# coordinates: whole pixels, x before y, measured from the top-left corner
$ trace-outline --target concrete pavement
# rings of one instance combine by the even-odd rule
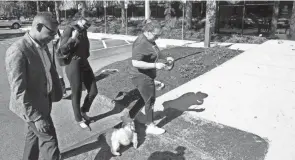
[[[295,135],[295,101],[294,97],[295,89],[295,41],[284,41],[270,40],[245,52],[229,61],[191,81],[157,98],[155,106],[155,110],[163,110],[163,103],[167,101],[176,99],[187,92],[193,92],[202,91],[209,95],[204,102],[203,106],[206,110],[200,113],[190,112],[185,115],[190,118],[197,119],[201,118],[232,127],[255,134],[266,139],[269,143],[269,148],[265,160],[295,160],[295,154],[294,150],[295,146],[295,141],[293,139]]]

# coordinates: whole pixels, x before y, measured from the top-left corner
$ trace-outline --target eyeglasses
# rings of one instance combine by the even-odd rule
[[[40,23],[40,24],[50,31],[49,35],[52,36],[58,35],[57,34],[58,32],[53,30],[44,24]]]

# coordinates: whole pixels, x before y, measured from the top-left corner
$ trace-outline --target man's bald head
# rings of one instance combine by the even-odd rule
[[[39,12],[34,18],[32,25],[32,27],[30,31],[30,35],[34,37],[34,39],[38,41],[43,44],[47,44],[48,43],[54,38],[57,33],[58,29],[58,23],[52,13],[48,12]]]

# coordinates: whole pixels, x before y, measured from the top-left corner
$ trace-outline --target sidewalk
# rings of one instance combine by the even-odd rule
[[[186,116],[195,119],[201,118],[248,132],[253,133],[267,140],[269,144],[268,151],[265,160],[295,160],[295,154],[294,150],[295,146],[295,142],[293,139],[295,135],[295,101],[294,97],[295,89],[295,45],[294,41],[284,41],[280,45],[277,40],[272,40],[249,50],[207,73],[157,98],[156,102],[157,110],[163,110],[163,104],[164,102],[176,99],[185,93],[202,91],[210,95],[205,100],[203,105],[205,112],[195,113],[191,112]]]

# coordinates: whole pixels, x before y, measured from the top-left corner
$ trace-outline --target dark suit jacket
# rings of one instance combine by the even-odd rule
[[[87,30],[83,30],[79,32],[79,35],[77,39],[72,39],[71,37],[74,30],[73,26],[68,26],[63,32],[61,37],[60,48],[60,49],[62,53],[66,53],[70,52],[75,55],[84,59],[87,59],[90,55],[89,50],[90,46],[89,41],[87,34]]]
[[[52,89],[51,94],[47,94],[47,80],[44,66],[38,52],[32,41],[27,33],[26,35],[16,42],[9,47],[6,53],[5,61],[5,65],[11,90],[11,94],[9,107],[11,111],[27,122],[35,121],[41,118],[49,118],[52,106],[51,107],[51,102],[56,102],[61,100],[62,96],[62,90],[58,75],[55,66],[52,62],[52,57],[51,60],[51,67],[50,71],[52,79]],[[47,53],[51,57],[46,45]]]

